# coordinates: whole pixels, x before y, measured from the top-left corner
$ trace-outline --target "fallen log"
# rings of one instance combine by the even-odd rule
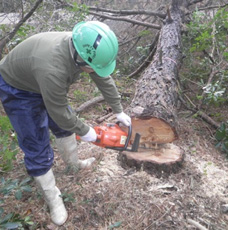
[[[165,23],[161,30],[156,52],[152,61],[136,84],[136,89],[134,97],[127,111],[132,116],[133,128],[133,137],[134,139],[135,130],[140,133],[141,137],[139,149],[138,153],[129,152],[125,151],[121,152],[118,159],[121,161],[121,165],[126,166],[147,169],[148,171],[161,173],[162,171],[174,172],[178,169],[183,161],[184,154],[179,147],[172,144],[172,148],[167,148],[167,143],[171,143],[178,138],[178,125],[176,112],[178,97],[178,91],[177,82],[179,69],[181,65],[182,56],[181,47],[181,25],[183,21],[184,12],[182,11],[187,5],[187,1],[173,0],[170,10],[168,9]],[[145,123],[145,119],[154,121],[146,126]],[[159,150],[152,147],[159,145]],[[142,137],[148,137],[147,141]],[[149,147],[150,149],[145,150],[145,147]],[[143,148],[143,142],[146,142]]]

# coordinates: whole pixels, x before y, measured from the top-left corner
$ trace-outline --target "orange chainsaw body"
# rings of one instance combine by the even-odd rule
[[[108,123],[101,126],[98,126],[94,127],[98,137],[96,142],[93,142],[95,145],[106,148],[110,147],[114,148],[118,147],[120,148],[124,147],[128,136],[128,133],[124,132],[119,126],[118,124],[110,124]]]
[[[119,122],[117,123],[109,123],[99,126],[94,127],[94,129],[97,135],[97,139],[94,143],[93,141],[92,143],[100,147],[116,150],[121,151],[128,151],[137,152],[139,144],[140,136],[137,132],[136,134],[131,149],[128,149],[128,147],[132,133],[132,128],[131,124],[128,128],[128,132],[123,131],[120,127]],[[76,140],[80,140],[80,136],[76,136]]]

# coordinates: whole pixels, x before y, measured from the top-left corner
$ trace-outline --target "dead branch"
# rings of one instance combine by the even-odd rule
[[[127,76],[130,78],[134,77],[136,75],[141,72],[141,71],[147,67],[155,53],[156,49],[156,45],[159,37],[159,33],[157,33],[153,42],[151,46],[152,47],[153,47],[150,53],[143,63],[133,72],[129,75]]]
[[[105,15],[93,12],[89,12],[90,14],[100,17],[104,19],[108,19],[118,21],[125,21],[130,23],[139,25],[151,28],[160,30],[161,28],[161,26],[156,24],[146,23],[148,22],[143,22],[136,20],[123,17],[115,17],[107,15]]]
[[[193,107],[194,108],[189,107],[185,101],[179,93],[179,98],[183,105],[189,110],[195,113],[205,121],[212,126],[217,129],[218,128],[220,127],[220,124],[215,121],[205,113],[202,111],[197,110],[197,106],[195,105],[191,102],[191,103]]]
[[[141,35],[136,35],[138,36],[135,36],[129,39],[124,41],[125,42],[119,42],[119,46],[122,46],[126,44],[131,42],[132,41],[141,37]],[[139,32],[139,34],[140,34],[140,33]],[[123,38],[123,40],[124,40],[124,39]]]
[[[217,5],[206,7],[199,8],[198,10],[202,11],[214,9],[223,8],[227,6],[228,6],[228,3],[221,5]]]
[[[75,110],[76,113],[82,112],[84,110],[93,105],[102,101],[104,101],[104,97],[103,96],[100,96],[96,97],[84,103]]]
[[[144,10],[113,10],[109,9],[101,8],[96,7],[88,6],[89,10],[96,11],[96,12],[100,11],[108,13],[111,13],[117,15],[145,15],[156,16],[160,18],[165,19],[166,15],[167,14],[164,14],[156,12]]]
[[[161,29],[161,26],[156,24],[146,23],[148,22],[143,22],[136,20],[131,19],[123,17],[116,17],[108,15],[97,13],[90,10],[89,10],[89,14],[100,17],[100,18],[113,20],[120,21],[125,21],[130,23],[139,25],[144,26],[151,28],[157,29]],[[89,7],[89,9],[93,9],[91,10],[98,11],[106,12],[108,13],[112,11],[116,13],[116,15],[118,11],[106,9],[94,7]],[[73,8],[73,5],[68,3],[64,3],[64,6]],[[144,12],[148,14],[149,11],[144,11]],[[153,11],[151,14],[155,14]],[[156,16],[158,16],[158,13],[156,13]],[[141,11],[141,15],[143,12],[143,11]],[[162,17],[164,16],[163,14]],[[136,14],[135,12],[134,14]]]
[[[192,0],[194,1],[190,1],[188,5],[189,6],[196,4],[203,1],[204,0]]]
[[[197,222],[193,220],[188,218],[187,221],[190,225],[191,224],[200,230],[209,230]]]
[[[14,29],[3,38],[0,42],[0,60],[2,57],[2,52],[5,46],[15,35],[24,22],[26,22],[33,14],[39,6],[43,1],[44,0],[37,0],[34,5],[28,13],[15,25]]]

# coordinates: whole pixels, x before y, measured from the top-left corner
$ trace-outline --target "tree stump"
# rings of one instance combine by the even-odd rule
[[[156,147],[149,149],[147,149],[139,148],[138,152],[134,152],[124,151],[119,153],[118,159],[121,163],[122,168],[134,167],[138,170],[144,170],[151,174],[153,174],[159,177],[163,175],[166,175],[172,173],[176,173],[181,168],[183,161],[183,153],[181,149],[177,146],[171,143],[172,144],[165,144],[159,145]]]
[[[140,134],[139,148],[137,152],[124,151],[120,152],[118,158],[121,162],[121,164],[124,168],[129,167],[134,167],[137,169],[142,169],[160,176],[162,173],[166,173],[177,172],[181,165],[183,161],[183,153],[180,148],[172,143],[172,142],[178,138],[176,130],[171,127],[167,122],[161,119],[157,118],[147,118],[143,117],[142,119],[138,118],[132,118],[132,135],[130,141],[130,145],[133,145],[134,139],[136,133]],[[123,130],[127,132],[126,127],[122,127]]]

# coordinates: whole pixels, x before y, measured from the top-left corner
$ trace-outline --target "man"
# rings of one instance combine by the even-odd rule
[[[52,221],[58,225],[62,225],[66,220],[68,215],[61,197],[61,193],[56,186],[54,176],[51,168],[53,163],[54,156],[53,151],[50,145],[49,134],[49,128],[56,137],[57,146],[65,162],[75,168],[85,168],[90,166],[96,158],[91,158],[84,160],[78,160],[75,133],[80,136],[82,140],[92,142],[96,140],[97,136],[95,130],[80,120],[68,105],[67,96],[70,85],[74,83],[83,71],[88,72],[108,103],[112,108],[117,117],[124,125],[129,126],[131,122],[130,117],[124,113],[120,102],[120,98],[113,80],[109,75],[114,71],[116,64],[115,60],[118,50],[118,42],[115,35],[108,26],[103,23],[96,21],[80,22],[74,27],[73,32],[48,32],[35,35],[27,39],[14,48],[0,63],[0,99],[17,135],[19,145],[25,154],[24,160],[28,174],[33,177],[43,193],[46,202],[49,207]]]

